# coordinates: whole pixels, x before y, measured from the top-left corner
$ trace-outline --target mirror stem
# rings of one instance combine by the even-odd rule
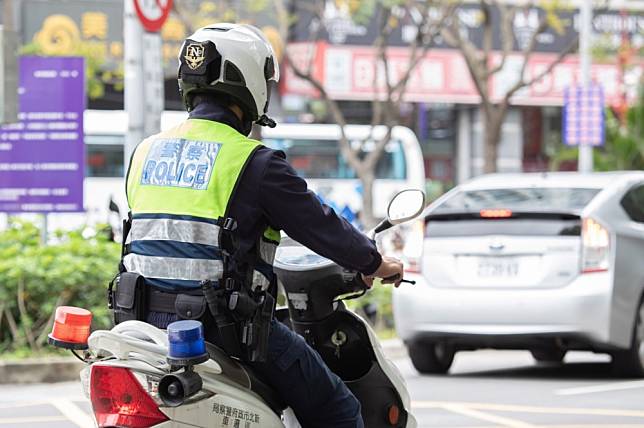
[[[390,228],[393,226],[391,222],[387,219],[383,219],[374,229],[374,235]]]

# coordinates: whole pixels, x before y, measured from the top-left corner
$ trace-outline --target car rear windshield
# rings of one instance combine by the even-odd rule
[[[473,213],[485,209],[505,209],[518,212],[574,212],[582,209],[598,194],[601,189],[591,188],[500,188],[498,189],[488,189],[461,191],[454,194],[435,209],[430,214]]]
[[[459,219],[453,220],[443,218],[439,220],[429,220],[426,225],[425,234],[427,238],[462,237],[471,237],[493,235],[522,236],[579,236],[581,232],[581,219],[560,219],[556,218],[542,219]]]

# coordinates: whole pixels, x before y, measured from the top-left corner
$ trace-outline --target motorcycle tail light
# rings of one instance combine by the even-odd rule
[[[132,428],[146,428],[154,426],[168,420],[167,416],[160,411],[157,405],[139,383],[130,370],[120,367],[94,365],[91,370],[90,389],[90,398],[94,414],[99,428],[115,427]]]
[[[598,222],[591,218],[584,218],[582,225],[582,248],[581,267],[582,273],[586,273],[606,271],[610,268],[610,235],[608,230]]]
[[[389,425],[394,426],[398,425],[400,417],[400,411],[399,407],[395,404],[391,404],[393,405],[390,405],[387,411],[387,421]]]

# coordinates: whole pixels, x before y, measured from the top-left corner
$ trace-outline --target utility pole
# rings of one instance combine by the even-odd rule
[[[14,0],[3,0],[0,16],[2,20],[0,27],[0,124],[17,122],[18,110],[18,76],[17,51],[18,41],[15,23],[16,18],[14,6]]]
[[[132,152],[138,143],[146,137],[159,132],[164,104],[162,45],[161,38],[159,31],[168,14],[172,4],[171,0],[144,1],[140,0],[124,0],[125,75],[125,109],[128,114],[128,130],[124,147],[124,173],[126,174]],[[146,13],[154,18],[152,23]],[[145,16],[146,22],[141,21]]]
[[[125,81],[124,86],[124,106],[128,116],[128,127],[124,147],[124,176],[127,172],[131,154],[138,143],[144,139],[144,97],[143,90],[144,86],[143,69],[143,29],[136,14],[133,0],[124,0],[124,62]]]
[[[592,0],[580,0],[580,30],[579,41],[580,69],[581,87],[585,90],[590,87],[591,81],[591,64],[590,49],[592,33]],[[593,171],[593,149],[592,145],[581,142],[579,146],[578,171],[585,173]]]

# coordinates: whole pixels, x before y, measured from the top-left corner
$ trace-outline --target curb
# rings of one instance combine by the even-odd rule
[[[18,384],[41,383],[51,383],[78,380],[80,371],[85,365],[73,357],[52,357],[50,358],[35,358],[18,361],[0,361],[0,384]]]
[[[52,383],[78,380],[80,372],[85,364],[72,357],[52,357],[50,358],[33,358],[17,361],[0,361],[0,384],[19,384],[42,383]],[[388,339],[380,342],[386,357],[393,360],[407,357],[407,352],[403,342],[399,339]]]

